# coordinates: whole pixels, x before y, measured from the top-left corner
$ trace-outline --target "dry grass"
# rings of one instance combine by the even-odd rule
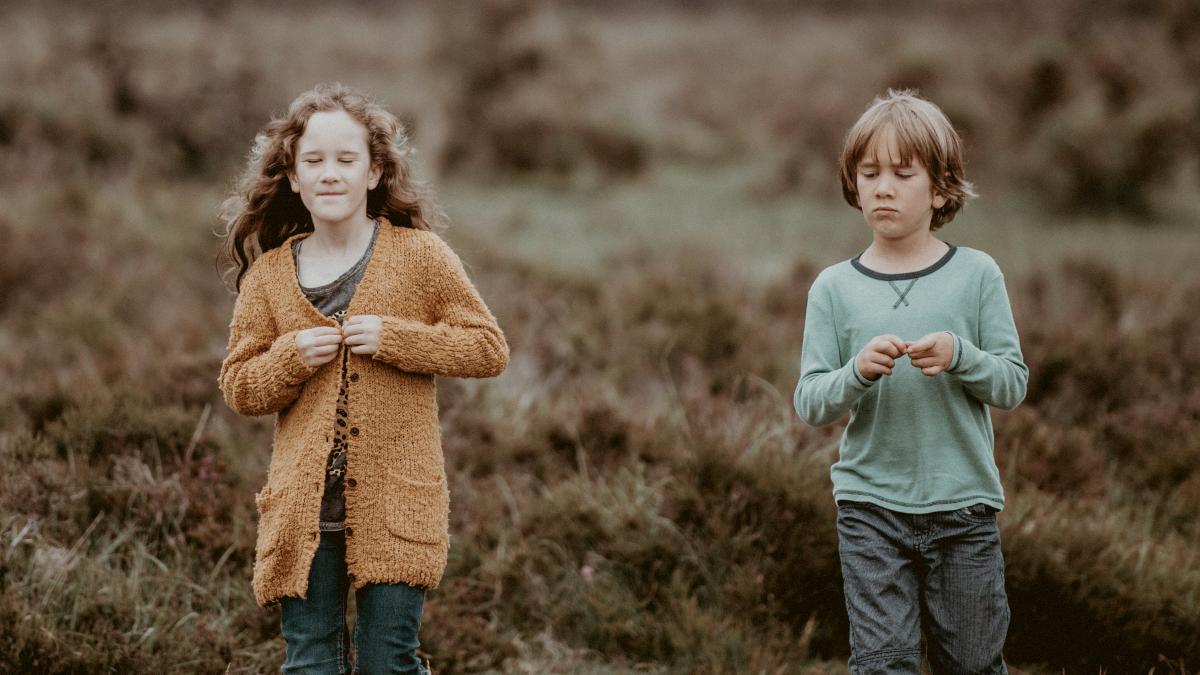
[[[371,88],[410,122],[456,226],[449,233],[514,346],[510,370],[492,382],[443,381],[440,399],[454,506],[449,574],[427,604],[424,645],[441,672],[844,672],[846,639],[828,474],[840,430],[805,428],[790,410],[808,285],[821,266],[850,255],[866,241],[858,215],[836,203],[828,155],[842,129],[882,85],[917,81],[964,124],[985,196],[945,230],[951,241],[992,251],[1005,269],[1032,376],[1027,403],[996,418],[998,459],[1010,496],[1001,520],[1014,616],[1007,655],[1033,672],[1189,672],[1200,653],[1200,399],[1190,377],[1200,366],[1196,233],[1186,223],[1196,149],[1171,134],[1195,134],[1195,84],[1183,80],[1188,20],[1170,8],[1118,22],[1111,7],[1069,31],[1063,9],[996,21],[994,4],[973,13],[948,0],[935,12],[889,18],[824,11],[634,9],[600,12],[519,4],[496,34],[439,30],[468,6],[410,7],[373,18],[363,9],[277,16],[263,8],[221,5],[137,12],[107,22],[94,13],[15,11],[0,30],[7,61],[0,98],[0,239],[6,243],[0,285],[0,670],[16,672],[271,672],[282,659],[277,610],[257,610],[249,593],[254,494],[266,466],[270,422],[241,420],[224,408],[214,387],[232,302],[212,269],[214,209],[257,124],[315,79],[337,77]],[[502,87],[481,86],[481,71],[507,63]],[[447,58],[454,39],[474,40],[473,53]],[[1082,216],[1079,198],[1108,213]],[[1087,137],[1098,125],[1110,132],[1101,143]],[[906,37],[881,42],[886,24]],[[1118,37],[1145,47],[1128,55]]]

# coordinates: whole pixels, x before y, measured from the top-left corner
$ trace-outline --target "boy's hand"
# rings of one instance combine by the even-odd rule
[[[914,342],[907,343],[907,349],[912,365],[920,369],[925,376],[934,376],[949,368],[953,356],[955,345],[955,338],[950,332],[943,331],[929,334]]]
[[[884,375],[890,375],[895,364],[895,359],[906,353],[908,348],[905,342],[895,335],[883,335],[872,338],[856,357],[856,366],[860,375],[869,381],[875,381]]]
[[[378,315],[355,315],[347,318],[343,324],[343,332],[346,344],[351,347],[351,353],[370,355],[376,353],[380,345],[382,326],[382,321]]]
[[[305,364],[310,367],[317,367],[332,360],[338,351],[338,345],[343,341],[339,328],[324,326],[299,331],[296,335],[295,340],[298,353]]]

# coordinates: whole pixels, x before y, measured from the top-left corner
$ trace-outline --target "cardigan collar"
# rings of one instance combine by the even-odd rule
[[[329,326],[338,326],[335,320],[322,314],[308,299],[300,286],[294,257],[291,253],[292,244],[296,241],[310,236],[313,232],[301,232],[291,236],[278,248],[286,253],[279,256],[283,259],[279,264],[282,268],[279,272],[289,277],[286,282],[290,290],[290,302],[299,304],[303,307],[302,311],[321,324]],[[379,216],[380,225],[375,244],[375,248],[347,309],[346,316],[358,313],[355,309],[360,296],[359,289],[370,284],[380,272],[381,245],[390,239],[385,233],[391,234],[392,229],[390,221],[385,217]]]

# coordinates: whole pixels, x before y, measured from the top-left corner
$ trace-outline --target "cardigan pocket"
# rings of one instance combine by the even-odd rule
[[[277,508],[279,497],[268,485],[263,487],[254,497],[258,513],[256,556],[257,560],[265,559],[274,553],[278,539],[277,524],[279,509]]]
[[[444,477],[432,482],[417,482],[393,473],[388,490],[386,521],[389,532],[403,539],[424,544],[442,544],[447,540],[449,497],[447,485]]]

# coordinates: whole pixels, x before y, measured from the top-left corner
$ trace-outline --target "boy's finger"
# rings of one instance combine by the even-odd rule
[[[873,350],[875,353],[895,357],[900,356],[904,351],[898,348],[897,348],[895,344],[888,340],[880,340],[875,343],[875,349]]]
[[[881,336],[879,337],[891,348],[895,350],[894,356],[898,356],[907,352],[908,348],[906,342],[897,336],[889,334]]]
[[[926,336],[911,344],[909,347],[909,352],[923,352],[932,349],[935,344],[934,338],[930,336]]]
[[[933,366],[922,368],[922,373],[927,376],[934,376],[942,372],[943,368],[940,364],[935,366]]]

